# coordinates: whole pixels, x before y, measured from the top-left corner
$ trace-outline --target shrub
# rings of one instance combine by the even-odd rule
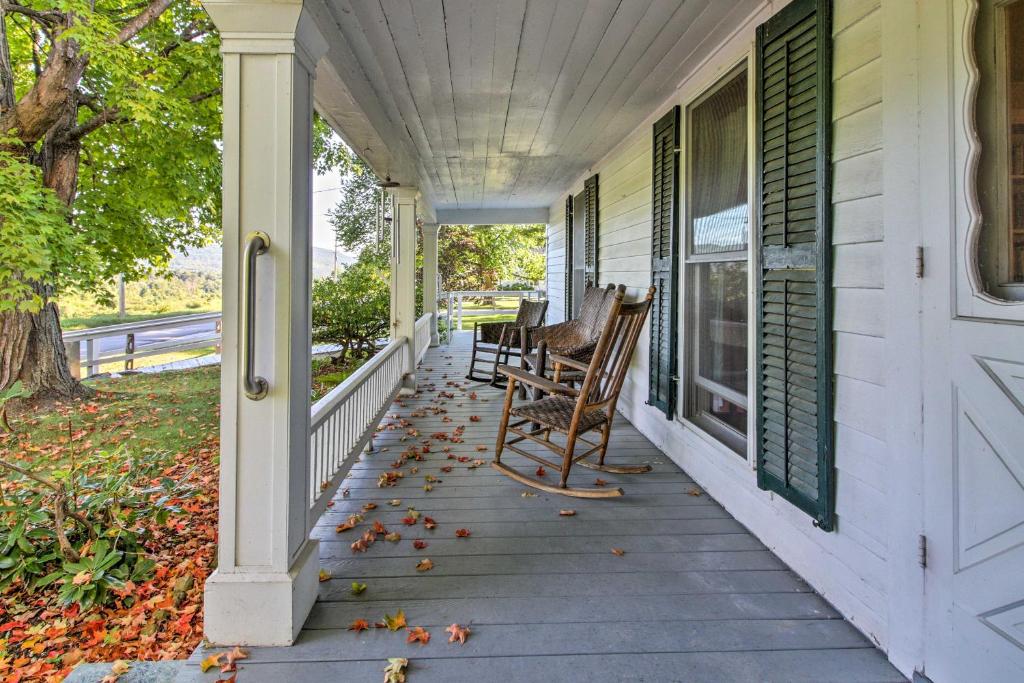
[[[0,591],[20,581],[30,593],[59,582],[59,601],[64,604],[77,603],[84,609],[106,602],[113,591],[123,587],[125,581],[141,582],[151,576],[156,565],[145,552],[151,524],[164,525],[170,514],[178,512],[180,502],[194,495],[191,471],[177,481],[162,475],[167,457],[159,452],[136,457],[121,449],[113,453],[95,452],[76,464],[45,477],[0,460],[2,467],[21,476],[2,496],[0,508]]]
[[[316,342],[337,344],[342,347],[338,360],[342,362],[349,351],[355,351],[367,355],[371,354],[377,341],[387,336],[390,310],[389,274],[386,263],[367,247],[356,261],[337,273],[314,281],[312,291],[312,314],[313,338]]]

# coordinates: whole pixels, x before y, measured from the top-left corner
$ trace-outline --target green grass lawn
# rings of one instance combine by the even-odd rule
[[[515,312],[508,314],[478,315],[468,316],[464,315],[462,321],[462,330],[473,330],[474,323],[497,322],[511,322],[515,320],[516,316]],[[453,314],[453,324],[456,324],[457,317]]]
[[[91,398],[79,401],[14,405],[9,412],[15,434],[0,434],[0,457],[11,458],[43,473],[65,466],[77,454],[89,451],[112,451],[124,444],[138,452],[166,452],[169,458],[197,447],[219,432],[220,365],[213,366],[151,374],[135,374],[85,380],[85,384],[98,392]],[[364,360],[350,361],[340,368],[325,358],[316,358],[313,363],[314,402],[350,375]]]
[[[96,395],[86,400],[37,405],[33,404],[14,406],[10,417],[15,433],[0,436],[0,454],[17,459],[43,471],[58,468],[85,451],[111,451],[124,444],[139,452],[166,452],[169,457],[193,449],[217,433],[219,426],[219,365],[190,370],[147,375],[143,374],[85,380],[86,385],[96,390]]]

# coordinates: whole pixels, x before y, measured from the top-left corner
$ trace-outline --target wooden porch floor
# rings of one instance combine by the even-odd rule
[[[524,498],[526,489],[489,468],[447,459],[441,447],[449,444],[454,455],[491,460],[503,392],[465,380],[470,341],[463,332],[450,347],[431,348],[421,366],[419,394],[391,412],[410,421],[419,434],[404,440],[405,428],[380,433],[376,451],[354,467],[346,488],[317,526],[322,567],[331,573],[296,644],[289,648],[254,648],[241,664],[237,681],[381,681],[387,657],[409,658],[409,683],[493,680],[518,681],[904,681],[876,648],[732,517],[687,476],[620,415],[612,435],[611,461],[651,463],[654,471],[645,475],[600,475],[626,492],[619,500],[580,500],[542,493]],[[398,486],[378,489],[376,480],[405,449],[439,431],[450,433],[464,425],[463,443],[434,442],[423,462],[408,461]],[[357,633],[346,629],[354,620],[378,621],[403,609],[410,626],[424,626],[431,634],[429,645],[407,644],[406,633],[375,629]],[[375,519],[402,536],[400,543],[377,540],[365,553],[353,553],[349,546]],[[378,505],[355,530],[338,534],[334,527],[369,502]],[[409,505],[438,523],[433,531],[401,523]],[[445,628],[455,622],[473,629],[465,645],[449,644]],[[201,676],[198,651],[187,668],[187,680],[216,680],[215,670]],[[579,483],[592,484],[595,472],[581,468],[573,476]],[[368,584],[363,595],[350,594],[353,580]],[[430,407],[442,407],[447,413],[409,416]],[[417,562],[430,558],[434,569],[418,573]],[[425,474],[441,479],[424,492]],[[414,538],[429,543],[423,551],[412,548]],[[454,537],[460,527],[471,530],[470,538]],[[559,516],[565,507],[577,510],[575,517]],[[526,460],[515,456],[508,462],[525,466]],[[439,391],[455,393],[454,398],[439,398]]]

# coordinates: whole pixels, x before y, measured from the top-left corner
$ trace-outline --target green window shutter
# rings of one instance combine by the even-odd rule
[[[816,525],[830,531],[834,524],[834,485],[831,250],[830,220],[831,212],[831,3],[827,0],[795,0],[757,30],[756,120],[758,124],[757,202],[760,252],[757,273],[757,485],[780,495],[813,517]]]
[[[570,193],[566,200],[565,211],[565,250],[564,319],[568,320],[572,319],[573,303],[573,237],[574,230],[573,219],[573,197]]]
[[[584,281],[586,286],[597,286],[598,279],[598,176],[595,174],[586,180],[584,186],[584,226],[585,230],[584,259]]]
[[[679,169],[679,132],[680,108],[676,106],[653,125],[652,216],[652,283],[657,289],[652,305],[650,330],[649,387],[648,403],[662,410],[668,419],[673,416],[676,402],[677,347],[677,299],[678,265],[677,220]]]

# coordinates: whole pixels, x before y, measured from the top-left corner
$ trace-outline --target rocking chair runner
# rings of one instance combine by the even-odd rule
[[[498,377],[496,372],[502,357],[507,365],[512,356],[519,358],[528,351],[527,340],[530,331],[543,323],[548,301],[529,301],[523,300],[520,304],[515,321],[511,323],[505,322],[474,323],[473,344],[470,366],[466,378],[474,381],[487,382],[497,386]],[[489,376],[476,375],[476,364],[485,362],[491,366]],[[493,355],[493,360],[478,358],[478,354]]]
[[[553,381],[509,365],[500,366],[499,371],[509,378],[503,413],[492,467],[521,483],[545,491],[572,496],[598,498],[624,495],[621,488],[581,488],[568,486],[568,477],[573,464],[611,473],[642,473],[651,470],[650,466],[617,466],[604,464],[616,403],[639,336],[649,310],[656,288],[650,287],[644,300],[633,303],[623,303],[625,287],[620,284],[614,292],[604,327],[590,361],[585,363],[556,353],[549,357],[555,368]],[[560,473],[559,485],[555,486],[519,472],[500,461],[505,448]],[[550,395],[520,406],[512,407],[517,382],[540,389]],[[562,458],[560,464],[514,445],[526,440],[540,444]],[[584,373],[579,390],[559,382],[564,369]],[[582,434],[600,430],[600,443],[583,439]],[[565,446],[551,440],[552,432],[565,434]],[[577,441],[590,448],[577,455]],[[596,452],[597,462],[586,460]],[[505,440],[510,431],[514,436]],[[510,423],[512,417],[520,419]]]

